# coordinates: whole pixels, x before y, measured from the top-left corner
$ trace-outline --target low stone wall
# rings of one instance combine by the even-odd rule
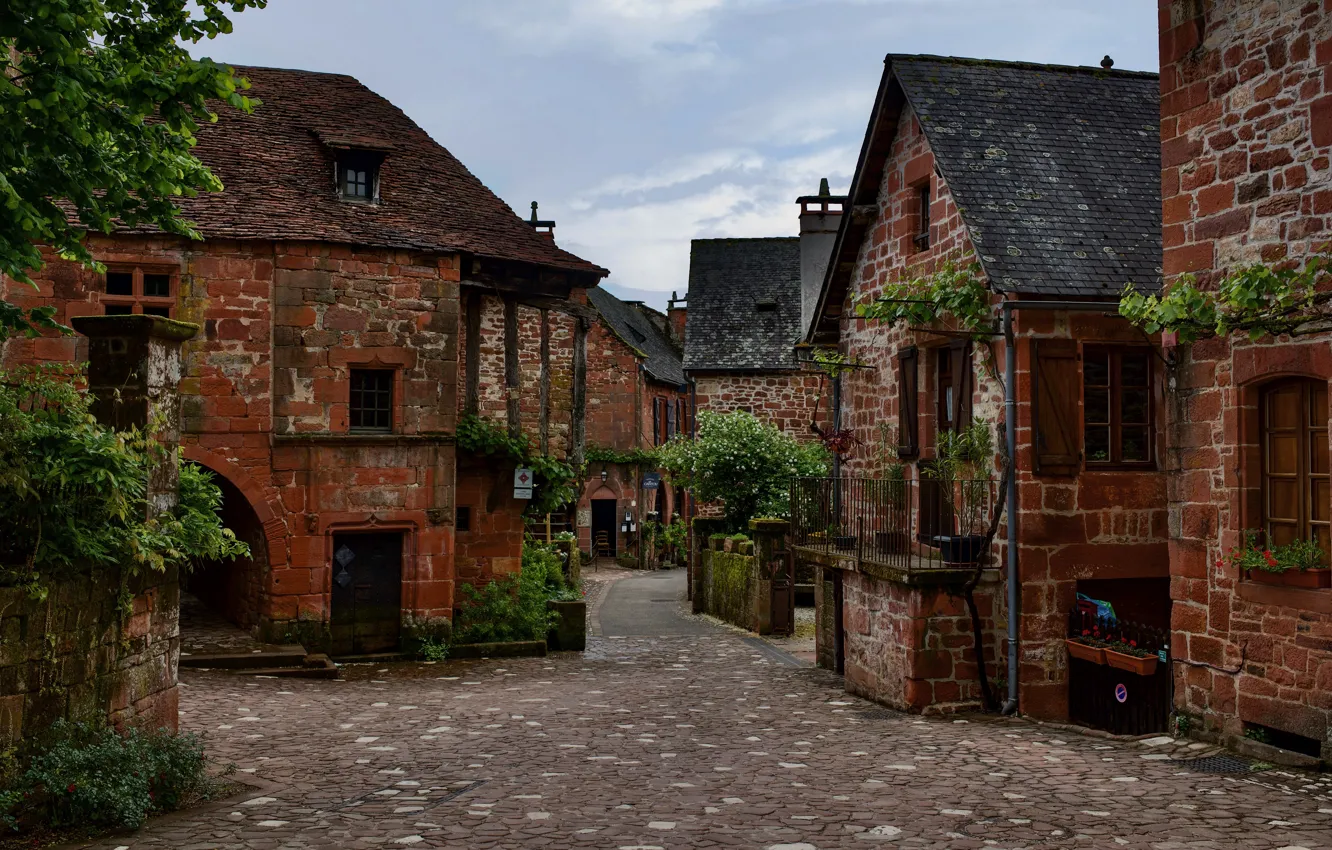
[[[45,600],[35,601],[18,588],[0,588],[0,747],[42,730],[58,719],[178,730],[176,671],[179,659],[179,582],[175,569],[141,578],[129,587],[134,594],[131,611],[126,618],[119,609],[120,579],[112,570],[57,582]]]
[[[819,667],[837,669],[837,617],[835,585],[839,576],[842,584],[842,627],[841,642],[847,691],[903,711],[936,713],[973,708],[982,703],[970,614],[955,582],[932,581],[930,576],[897,577],[877,576],[868,572],[819,565],[816,574],[816,656]],[[981,618],[986,669],[994,693],[1003,693],[1005,670],[1001,651],[1005,622],[1001,586],[995,575],[987,575],[974,592]]]
[[[755,600],[759,581],[758,570],[758,559],[753,556],[732,552],[705,550],[701,556],[703,597],[703,612],[740,627],[757,631]]]

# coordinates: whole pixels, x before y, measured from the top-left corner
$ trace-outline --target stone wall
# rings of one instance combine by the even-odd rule
[[[752,413],[760,420],[774,425],[787,434],[801,440],[816,439],[809,425],[816,420],[824,427],[830,420],[828,387],[820,383],[820,374],[816,372],[774,372],[770,373],[695,373],[697,410],[701,412],[727,413],[742,410]]]
[[[97,724],[109,720],[117,725],[177,731],[177,666],[179,658],[179,584],[175,569],[131,581],[132,607],[127,617],[119,610],[120,580],[115,569],[74,575],[54,583],[46,600],[36,601],[17,588],[0,588],[0,746],[10,746],[61,718]]]
[[[755,600],[759,581],[758,560],[751,554],[743,554],[738,551],[721,551],[710,547],[701,553],[702,584],[703,590],[703,612],[742,628],[756,630]]]
[[[1298,376],[1332,383],[1332,340],[1326,334],[1296,339],[1206,340],[1176,350],[1175,389],[1169,408],[1172,650],[1176,658],[1175,706],[1198,720],[1205,733],[1230,738],[1251,723],[1321,742],[1324,757],[1332,756],[1332,591],[1260,586],[1247,580],[1223,560],[1245,530],[1262,525],[1258,400],[1264,384],[1276,378]],[[1332,3],[1222,0],[1207,5],[1160,0],[1165,270],[1168,276],[1189,272],[1208,282],[1243,264],[1297,262],[1326,250],[1332,205],[1332,90],[1327,82],[1332,58]]]

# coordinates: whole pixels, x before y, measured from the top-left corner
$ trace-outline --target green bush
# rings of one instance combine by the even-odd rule
[[[461,585],[464,604],[455,622],[454,643],[463,644],[540,640],[544,640],[556,616],[545,607],[548,599],[581,599],[576,588],[570,587],[563,575],[563,559],[557,551],[528,538],[524,544],[520,574],[496,579],[479,590],[469,585]]]
[[[130,731],[122,735],[112,729],[59,720],[19,756],[0,790],[0,816],[12,827],[21,825],[63,827],[87,825],[112,828],[138,828],[151,813],[173,811],[192,796],[206,795],[213,780],[207,776],[202,741],[196,736]]]

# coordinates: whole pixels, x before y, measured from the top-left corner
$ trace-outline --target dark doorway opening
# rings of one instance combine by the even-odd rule
[[[617,501],[613,499],[591,499],[592,520],[591,529],[593,552],[594,556],[616,557],[617,553]]]
[[[842,570],[831,570],[833,586],[833,627],[834,669],[837,674],[844,675],[845,671],[844,576]]]
[[[226,478],[214,473],[212,479],[222,492],[222,503],[219,513],[222,524],[249,546],[251,555],[230,560],[204,561],[183,572],[180,617],[183,651],[193,654],[221,653],[246,650],[259,620],[260,599],[268,570],[268,546],[263,526],[244,494]]]
[[[330,629],[331,635],[330,655],[358,655],[392,651],[398,649],[401,624],[401,598],[403,534],[398,532],[336,534],[333,538]]]

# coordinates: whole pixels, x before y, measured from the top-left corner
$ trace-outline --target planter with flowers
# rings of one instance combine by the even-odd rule
[[[1263,533],[1253,530],[1244,531],[1244,544],[1230,551],[1225,559],[1218,560],[1218,567],[1227,562],[1245,573],[1250,581],[1261,584],[1312,589],[1332,588],[1332,570],[1328,566],[1328,555],[1313,541],[1297,540],[1283,546],[1270,547],[1263,544]]]
[[[1102,637],[1098,626],[1090,629],[1083,629],[1079,636],[1066,638],[1066,646],[1070,657],[1100,665],[1106,664],[1106,647],[1110,644]]]
[[[1139,648],[1135,640],[1118,640],[1110,643],[1105,649],[1106,662],[1110,667],[1123,670],[1145,676],[1149,676],[1155,673],[1159,659],[1156,653]]]

